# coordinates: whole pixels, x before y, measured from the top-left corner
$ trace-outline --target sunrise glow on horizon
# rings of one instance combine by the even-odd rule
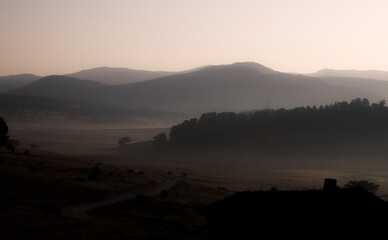
[[[388,19],[388,2],[381,0],[331,0],[319,1],[297,0],[293,1],[279,0],[266,1],[262,0],[187,1],[177,0],[156,1],[146,0],[113,0],[107,1],[75,0],[61,1],[39,0],[0,0],[0,76],[15,74],[30,73],[39,75],[64,74],[101,66],[120,67],[145,70],[182,71],[206,65],[228,64],[236,62],[257,62],[278,71],[287,72],[310,73],[326,68],[367,70],[372,69],[388,71],[388,30],[386,26]]]

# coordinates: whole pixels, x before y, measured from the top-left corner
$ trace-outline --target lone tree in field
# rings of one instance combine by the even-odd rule
[[[0,146],[6,146],[8,141],[9,136],[8,135],[8,127],[5,120],[1,117],[0,118]]]
[[[164,133],[160,133],[156,135],[152,138],[154,139],[153,144],[159,146],[164,145],[167,141],[167,135]]]
[[[127,137],[123,137],[117,142],[119,143],[119,147],[124,147],[127,143],[131,142],[131,141],[130,137],[126,136]]]

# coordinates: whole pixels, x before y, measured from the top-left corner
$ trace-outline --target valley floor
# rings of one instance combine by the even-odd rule
[[[388,201],[388,143],[383,142],[378,144],[365,143],[322,146],[295,146],[263,148],[194,148],[166,146],[162,147],[153,146],[150,141],[154,135],[163,132],[167,133],[168,129],[85,130],[63,131],[48,130],[37,135],[37,130],[19,130],[13,130],[13,136],[22,143],[14,154],[1,149],[0,159],[0,238],[5,239],[102,239],[110,238],[125,239],[159,238],[176,239],[218,239],[209,232],[201,210],[204,206],[222,199],[236,191],[257,190],[269,190],[274,187],[279,190],[322,189],[324,178],[336,178],[340,187],[349,181],[365,179],[380,185],[376,195]],[[122,196],[128,193],[131,197],[122,202],[90,209],[86,213],[88,219],[67,217],[62,214],[64,209],[89,203]],[[164,194],[149,195],[141,196],[145,191],[158,188],[163,178],[175,182]],[[120,136],[130,136],[134,142],[120,149],[117,143]],[[89,178],[96,165],[101,170],[95,180]],[[39,149],[28,149],[30,143],[39,143]],[[29,150],[29,155],[23,154],[25,148]]]

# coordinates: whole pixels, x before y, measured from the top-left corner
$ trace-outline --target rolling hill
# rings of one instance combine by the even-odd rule
[[[329,85],[318,78],[276,72],[259,64],[249,63],[235,63],[237,64],[207,67],[191,73],[180,74],[138,83],[116,87],[116,99],[110,99],[116,103],[120,101],[130,106],[149,107],[160,109],[173,109],[179,112],[199,113],[209,111],[241,111],[253,109],[272,108],[302,106],[308,104],[313,105],[328,104],[335,101],[348,100],[357,97],[366,97],[373,101],[382,98],[379,94],[365,90],[351,87]]]
[[[149,109],[196,114],[211,111],[242,111],[267,108],[288,108],[306,105],[318,105],[329,104],[336,101],[350,100],[357,97],[366,98],[373,102],[386,98],[387,94],[375,91],[371,88],[364,88],[356,87],[351,84],[345,85],[333,85],[320,78],[278,72],[257,63],[234,63],[236,64],[204,67],[197,70],[167,76],[146,81],[115,86],[104,84],[94,81],[89,81],[63,76],[51,76],[40,79],[29,85],[9,92],[8,94],[36,96],[60,99],[74,100],[132,109]]]
[[[324,82],[336,87],[344,87],[349,88],[351,87],[361,89],[378,94],[384,98],[388,98],[388,81],[383,80],[371,79],[362,78],[348,77],[337,77],[333,76],[331,77],[320,77]]]
[[[81,101],[56,99],[44,97],[13,95],[0,94],[0,114],[7,119],[7,121],[19,127],[28,125],[32,125],[41,128],[49,128],[53,126],[76,126],[80,127],[93,124],[114,125],[129,127],[153,127],[157,126],[166,127],[181,121],[188,117],[181,114],[157,110],[147,109],[132,109],[89,103]]]
[[[388,81],[388,72],[384,71],[372,70],[338,70],[328,69],[324,69],[312,74],[310,74],[310,76],[321,77],[340,77],[359,78],[370,79],[383,80]]]
[[[0,76],[0,93],[3,92],[5,92],[25,86],[40,78],[42,78],[41,77],[31,74],[22,74],[18,75]]]
[[[116,85],[132,83],[139,82],[170,75],[175,74],[174,72],[158,71],[132,70],[134,69],[122,68],[99,67],[87,70],[83,70],[79,72],[68,74],[66,76],[77,78],[83,80],[91,80],[106,84]]]
[[[101,95],[101,90],[106,88],[109,86],[104,84],[97,82],[89,80],[80,80],[72,77],[68,77],[59,75],[53,75],[39,79],[28,85],[21,88],[16,89],[9,92],[13,95],[33,96],[50,98],[57,99],[80,101],[89,101],[93,99],[100,98],[104,98]]]

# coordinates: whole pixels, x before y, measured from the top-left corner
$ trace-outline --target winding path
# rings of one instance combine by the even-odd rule
[[[136,192],[132,192],[124,194],[120,196],[99,201],[89,203],[70,207],[65,208],[62,212],[62,216],[70,218],[85,219],[92,219],[92,217],[88,216],[87,213],[90,210],[106,206],[125,201],[131,199],[135,198],[139,194],[146,196],[151,196],[158,195],[162,190],[169,189],[175,185],[176,181],[170,179],[164,178],[160,178],[160,184],[153,188],[142,191]]]

